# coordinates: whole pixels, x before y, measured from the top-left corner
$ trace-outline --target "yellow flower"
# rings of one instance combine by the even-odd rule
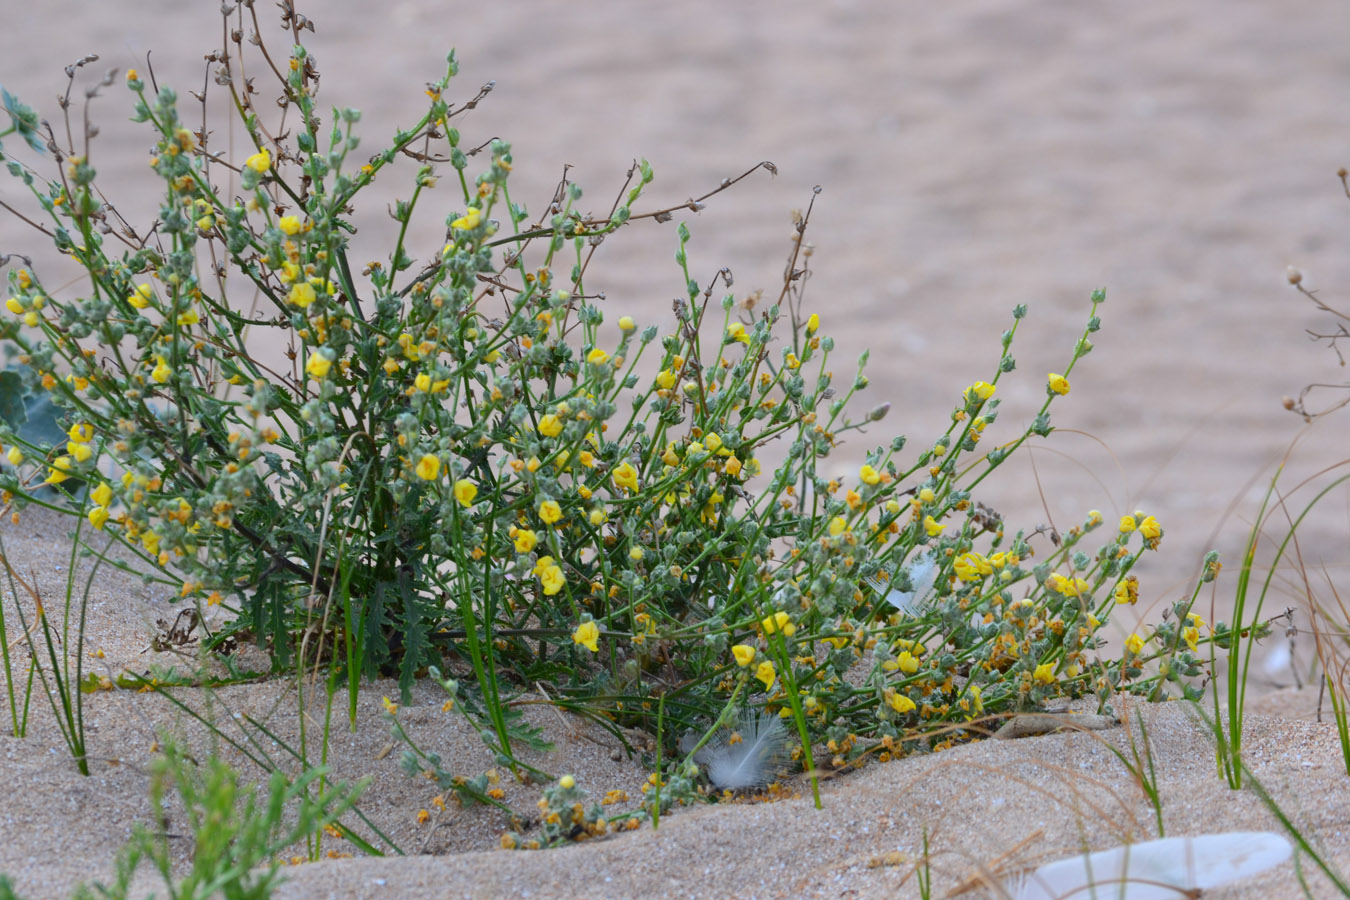
[[[88,516],[88,520],[93,527],[98,530],[102,530],[109,517],[109,510],[104,506],[96,506],[89,511]]]
[[[441,464],[439,459],[435,455],[429,454],[424,454],[418,462],[415,469],[417,476],[423,480],[428,481],[435,479],[438,476]]]
[[[703,443],[707,451],[711,453],[719,453],[723,448],[723,441],[717,433],[710,432],[703,437]]]
[[[267,149],[263,149],[247,158],[244,165],[259,174],[263,174],[267,172],[271,165],[271,158],[270,153]]]
[[[892,693],[889,697],[889,704],[895,712],[901,715],[914,711],[917,705],[907,696],[901,693]]]
[[[1055,665],[1052,661],[1037,666],[1034,671],[1033,676],[1033,680],[1038,683],[1047,685],[1054,682],[1054,673]]]
[[[755,677],[763,683],[766,691],[771,689],[776,679],[776,671],[772,662],[767,660],[760,662],[756,669]]]
[[[980,401],[986,400],[994,394],[996,386],[982,381],[978,381],[968,387],[965,393],[968,399],[972,395]]]
[[[599,629],[594,621],[588,621],[579,625],[572,635],[573,641],[593,652],[598,652]]]
[[[565,578],[562,568],[555,564],[551,564],[545,567],[539,574],[540,581],[543,587],[545,595],[552,596],[560,592],[565,585]]]
[[[590,511],[588,518],[592,526],[598,527],[604,524],[608,519],[607,514],[602,510],[597,508]]]
[[[820,322],[818,314],[813,313],[809,316],[806,328],[806,334],[809,338],[818,330]]]
[[[738,666],[743,668],[748,666],[754,660],[757,651],[753,646],[742,644],[738,644],[731,648]]]
[[[1047,585],[1053,590],[1062,595],[1070,597],[1078,597],[1087,593],[1091,586],[1089,582],[1079,577],[1072,578],[1054,572],[1047,579]]]
[[[461,479],[455,482],[453,491],[455,499],[464,507],[471,507],[478,492],[477,486],[471,481],[467,479]]]
[[[1117,604],[1136,604],[1138,597],[1138,580],[1136,576],[1131,575],[1119,583],[1114,590],[1114,596]]]
[[[297,281],[291,288],[287,297],[288,301],[294,305],[303,308],[312,304],[315,300],[317,295],[313,286],[307,282]]]
[[[1055,373],[1049,373],[1048,378],[1048,386],[1049,390],[1058,395],[1066,395],[1070,390],[1070,385],[1067,379],[1063,375]]]
[[[931,537],[935,537],[945,529],[946,525],[938,522],[930,515],[925,517],[923,524],[927,535]]]
[[[636,562],[642,560],[645,555],[645,552],[642,547],[636,546],[630,548],[629,555],[630,559]]]
[[[871,465],[863,465],[860,470],[860,478],[864,484],[871,486],[877,485],[881,480],[881,475]]]
[[[772,616],[764,618],[761,622],[761,626],[766,634],[774,634],[781,630],[784,635],[788,637],[795,633],[795,625],[791,623],[789,613],[780,610]]]
[[[398,705],[390,700],[386,695],[382,699],[382,704],[387,713],[391,715],[396,715],[398,710]]]
[[[92,440],[94,433],[92,426],[86,423],[77,423],[71,427],[67,433],[69,440],[74,443],[86,443]]]
[[[514,546],[518,553],[528,553],[532,551],[537,543],[537,535],[533,530],[527,529],[519,529],[514,532],[513,540]]]
[[[539,432],[546,437],[557,437],[563,431],[563,424],[555,414],[550,413],[543,416],[540,420],[538,427]]]
[[[279,229],[288,236],[292,236],[300,232],[303,228],[302,220],[297,216],[284,216],[279,219],[278,224]]]
[[[1155,541],[1162,536],[1162,530],[1160,525],[1154,516],[1147,516],[1138,523],[1141,536],[1150,541]]]
[[[562,511],[560,506],[555,500],[546,500],[541,503],[538,509],[539,517],[547,524],[554,524],[562,518]]]
[[[470,207],[467,211],[464,216],[456,219],[451,223],[451,228],[457,230],[473,230],[479,226],[481,219],[481,210],[476,207]]]
[[[14,297],[9,297],[6,302],[6,306],[9,311],[16,315],[22,315],[25,311],[24,307],[18,299]]]
[[[617,486],[623,487],[632,492],[637,492],[638,488],[637,472],[634,466],[630,463],[626,461],[613,470],[612,474],[613,480]]]
[[[726,467],[726,474],[734,478],[739,476],[742,468],[742,464],[739,459],[733,456],[727,460]]]
[[[127,302],[134,307],[138,309],[142,309],[149,305],[150,300],[154,298],[154,288],[149,284],[142,284],[136,286],[133,291],[127,298]]]
[[[1126,515],[1121,518],[1119,526],[1119,530],[1121,534],[1128,534],[1136,530],[1136,522],[1134,516]]]
[[[159,550],[160,537],[155,531],[147,531],[141,538],[141,542],[147,552],[153,556],[158,554]]]
[[[1196,652],[1198,648],[1198,644],[1199,632],[1197,627],[1187,627],[1182,630],[1182,636],[1191,652]]]
[[[979,554],[974,552],[968,552],[958,556],[954,564],[953,570],[960,580],[969,582],[978,581],[982,576],[992,573],[992,565]]]
[[[67,446],[70,455],[74,457],[76,461],[81,463],[85,462],[93,455],[93,451],[88,444],[80,443],[72,443]]]
[[[748,344],[750,339],[743,324],[739,322],[731,322],[726,329],[726,338],[730,341],[740,342]]]
[[[320,352],[316,351],[310,356],[306,366],[306,372],[312,377],[316,379],[323,379],[329,372],[333,362],[326,356]]]
[[[847,529],[847,522],[842,516],[836,516],[831,519],[828,528],[828,532],[831,537],[837,537]]]
[[[677,376],[673,370],[667,369],[658,373],[656,380],[658,387],[664,390],[670,390],[676,382]]]
[[[1136,633],[1129,636],[1125,642],[1125,646],[1131,655],[1138,655],[1141,651],[1144,645],[1143,639]]]
[[[636,326],[633,319],[628,316],[623,316],[618,321],[618,326],[621,331],[628,332],[634,331]]]
[[[163,384],[168,381],[172,374],[172,370],[165,358],[160,355],[157,359],[157,363],[151,374],[152,379],[157,383]]]
[[[564,775],[559,780],[559,786],[565,790],[570,790],[575,787],[576,783],[574,776],[570,775]]]
[[[112,499],[112,492],[110,486],[106,482],[102,482],[91,492],[90,497],[95,504],[99,506],[109,506]]]
[[[23,462],[24,457],[22,452],[18,446],[11,446],[6,455],[6,457],[11,464],[17,466]]]
[[[594,365],[602,365],[608,362],[609,358],[608,354],[603,350],[599,348],[594,348],[587,354],[587,363]]]

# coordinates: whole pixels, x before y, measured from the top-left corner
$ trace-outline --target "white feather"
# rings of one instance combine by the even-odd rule
[[[1013,900],[1178,900],[1196,889],[1203,890],[1255,874],[1285,861],[1293,852],[1290,843],[1277,833],[1237,832],[1163,839],[1058,860],[1004,886]]]
[[[935,585],[939,567],[935,555],[930,551],[918,556],[911,562],[906,570],[911,587],[910,591],[892,590],[886,593],[885,600],[902,612],[913,614],[920,609]]]
[[[774,716],[747,711],[743,714],[736,732],[741,737],[737,743],[730,743],[730,734],[724,733],[717,735],[695,755],[695,760],[704,767],[712,784],[719,789],[736,790],[762,787],[772,781],[785,758],[786,734],[780,719]]]

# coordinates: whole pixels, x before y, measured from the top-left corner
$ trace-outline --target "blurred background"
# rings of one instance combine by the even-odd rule
[[[328,1],[298,5],[316,25],[307,43],[322,73],[319,105],[359,107],[365,155],[425,111],[424,84],[441,77],[446,51],[457,48],[462,70],[445,96],[459,105],[492,80],[492,94],[456,121],[469,147],[499,136],[514,145],[513,200],[542,211],[566,165],[587,191],[580,208],[606,215],[634,159],[647,157],[657,173],[642,211],[700,195],[765,159],[777,164],[776,178],[761,171],[689,214],[691,269],[702,284],[727,265],[739,298],[761,289],[776,296],[789,248],[790,218],[821,187],[806,239],[815,247],[805,305],[835,339],[838,379],[870,348],[870,382],[857,411],[889,400],[891,415],[832,459],[839,473],[853,473],[867,449],[903,432],[917,451],[940,435],[966,384],[990,377],[1015,304],[1030,306],[1014,347],[1019,369],[1000,383],[1003,411],[986,442],[1016,437],[1043,399],[1046,372],[1063,370],[1097,287],[1108,291],[1095,351],[1073,372],[1072,393],[1053,408],[1057,433],[1005,468],[980,496],[1016,526],[1069,528],[1096,507],[1109,522],[1138,508],[1158,517],[1167,531],[1160,551],[1142,568],[1139,615],[1150,619],[1184,593],[1206,548],[1222,550],[1227,567],[1216,587],[1214,620],[1231,600],[1243,543],[1275,465],[1304,427],[1280,402],[1310,382],[1340,382],[1336,356],[1304,333],[1336,326],[1286,283],[1285,266],[1296,265],[1327,302],[1350,308],[1350,264],[1343,250],[1350,208],[1335,171],[1348,163],[1350,20],[1333,0],[1093,3],[1033,2],[710,2],[465,3]],[[76,84],[133,66],[178,89],[188,123],[198,124],[188,90],[203,90],[218,114],[226,95],[208,81],[204,55],[224,42],[217,4],[169,1],[9,3],[1,82],[56,123],[65,63],[100,53]],[[644,221],[605,241],[588,272],[588,287],[606,292],[609,315],[665,326],[682,280],[673,260],[676,227]],[[153,219],[155,180],[144,164],[152,135],[127,121],[132,101],[119,79],[91,109],[101,129],[90,156],[111,199],[133,222]],[[1303,559],[1322,585],[1344,578],[1350,506],[1340,491],[1299,535]],[[1346,419],[1332,415],[1303,434],[1281,483],[1287,488],[1345,455]],[[411,192],[412,165],[382,175],[362,212],[357,259],[389,253],[384,203]],[[53,265],[45,239],[11,217],[0,216],[0,253],[24,252]],[[411,248],[415,257],[437,250],[456,194],[447,190]],[[284,54],[289,43],[274,5],[256,3],[267,42]],[[212,147],[253,152],[221,116]],[[4,180],[0,200],[23,203],[14,181]],[[1277,613],[1298,594],[1292,587],[1269,600]],[[257,67],[263,97],[276,92]]]

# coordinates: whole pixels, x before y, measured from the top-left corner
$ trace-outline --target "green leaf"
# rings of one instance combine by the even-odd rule
[[[402,703],[411,703],[411,688],[416,672],[427,663],[428,635],[428,622],[422,606],[408,579],[401,575],[399,580],[401,599],[402,621],[401,635],[403,643],[399,683]]]
[[[58,424],[63,414],[62,410],[53,403],[49,394],[43,392],[27,396],[25,403],[25,422],[22,432],[24,439],[35,445],[49,445],[54,447],[66,441],[68,435]]]
[[[12,370],[0,371],[0,419],[12,429],[17,430],[27,421],[27,412],[25,402],[25,391],[20,374]]]
[[[0,98],[6,111],[11,117],[15,131],[25,140],[32,149],[40,154],[44,152],[44,146],[37,133],[40,122],[38,114],[31,108],[20,102],[4,88],[0,86]]]

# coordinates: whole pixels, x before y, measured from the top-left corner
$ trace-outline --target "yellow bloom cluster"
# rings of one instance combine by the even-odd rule
[[[512,538],[514,546],[517,552],[522,553],[528,553],[532,551],[536,545],[538,540],[537,535],[533,530],[527,529],[520,529],[513,526],[509,532],[509,536]]]
[[[1078,597],[1086,595],[1092,586],[1088,581],[1080,577],[1071,577],[1062,575],[1058,573],[1052,573],[1046,580],[1046,585],[1052,590],[1066,597]]]
[[[552,596],[561,592],[566,582],[564,572],[551,556],[540,556],[537,561],[533,571],[539,579],[546,596]]]
[[[790,637],[795,633],[796,627],[791,621],[788,612],[779,611],[761,621],[761,627],[766,635],[770,635],[780,632],[786,637]]]

